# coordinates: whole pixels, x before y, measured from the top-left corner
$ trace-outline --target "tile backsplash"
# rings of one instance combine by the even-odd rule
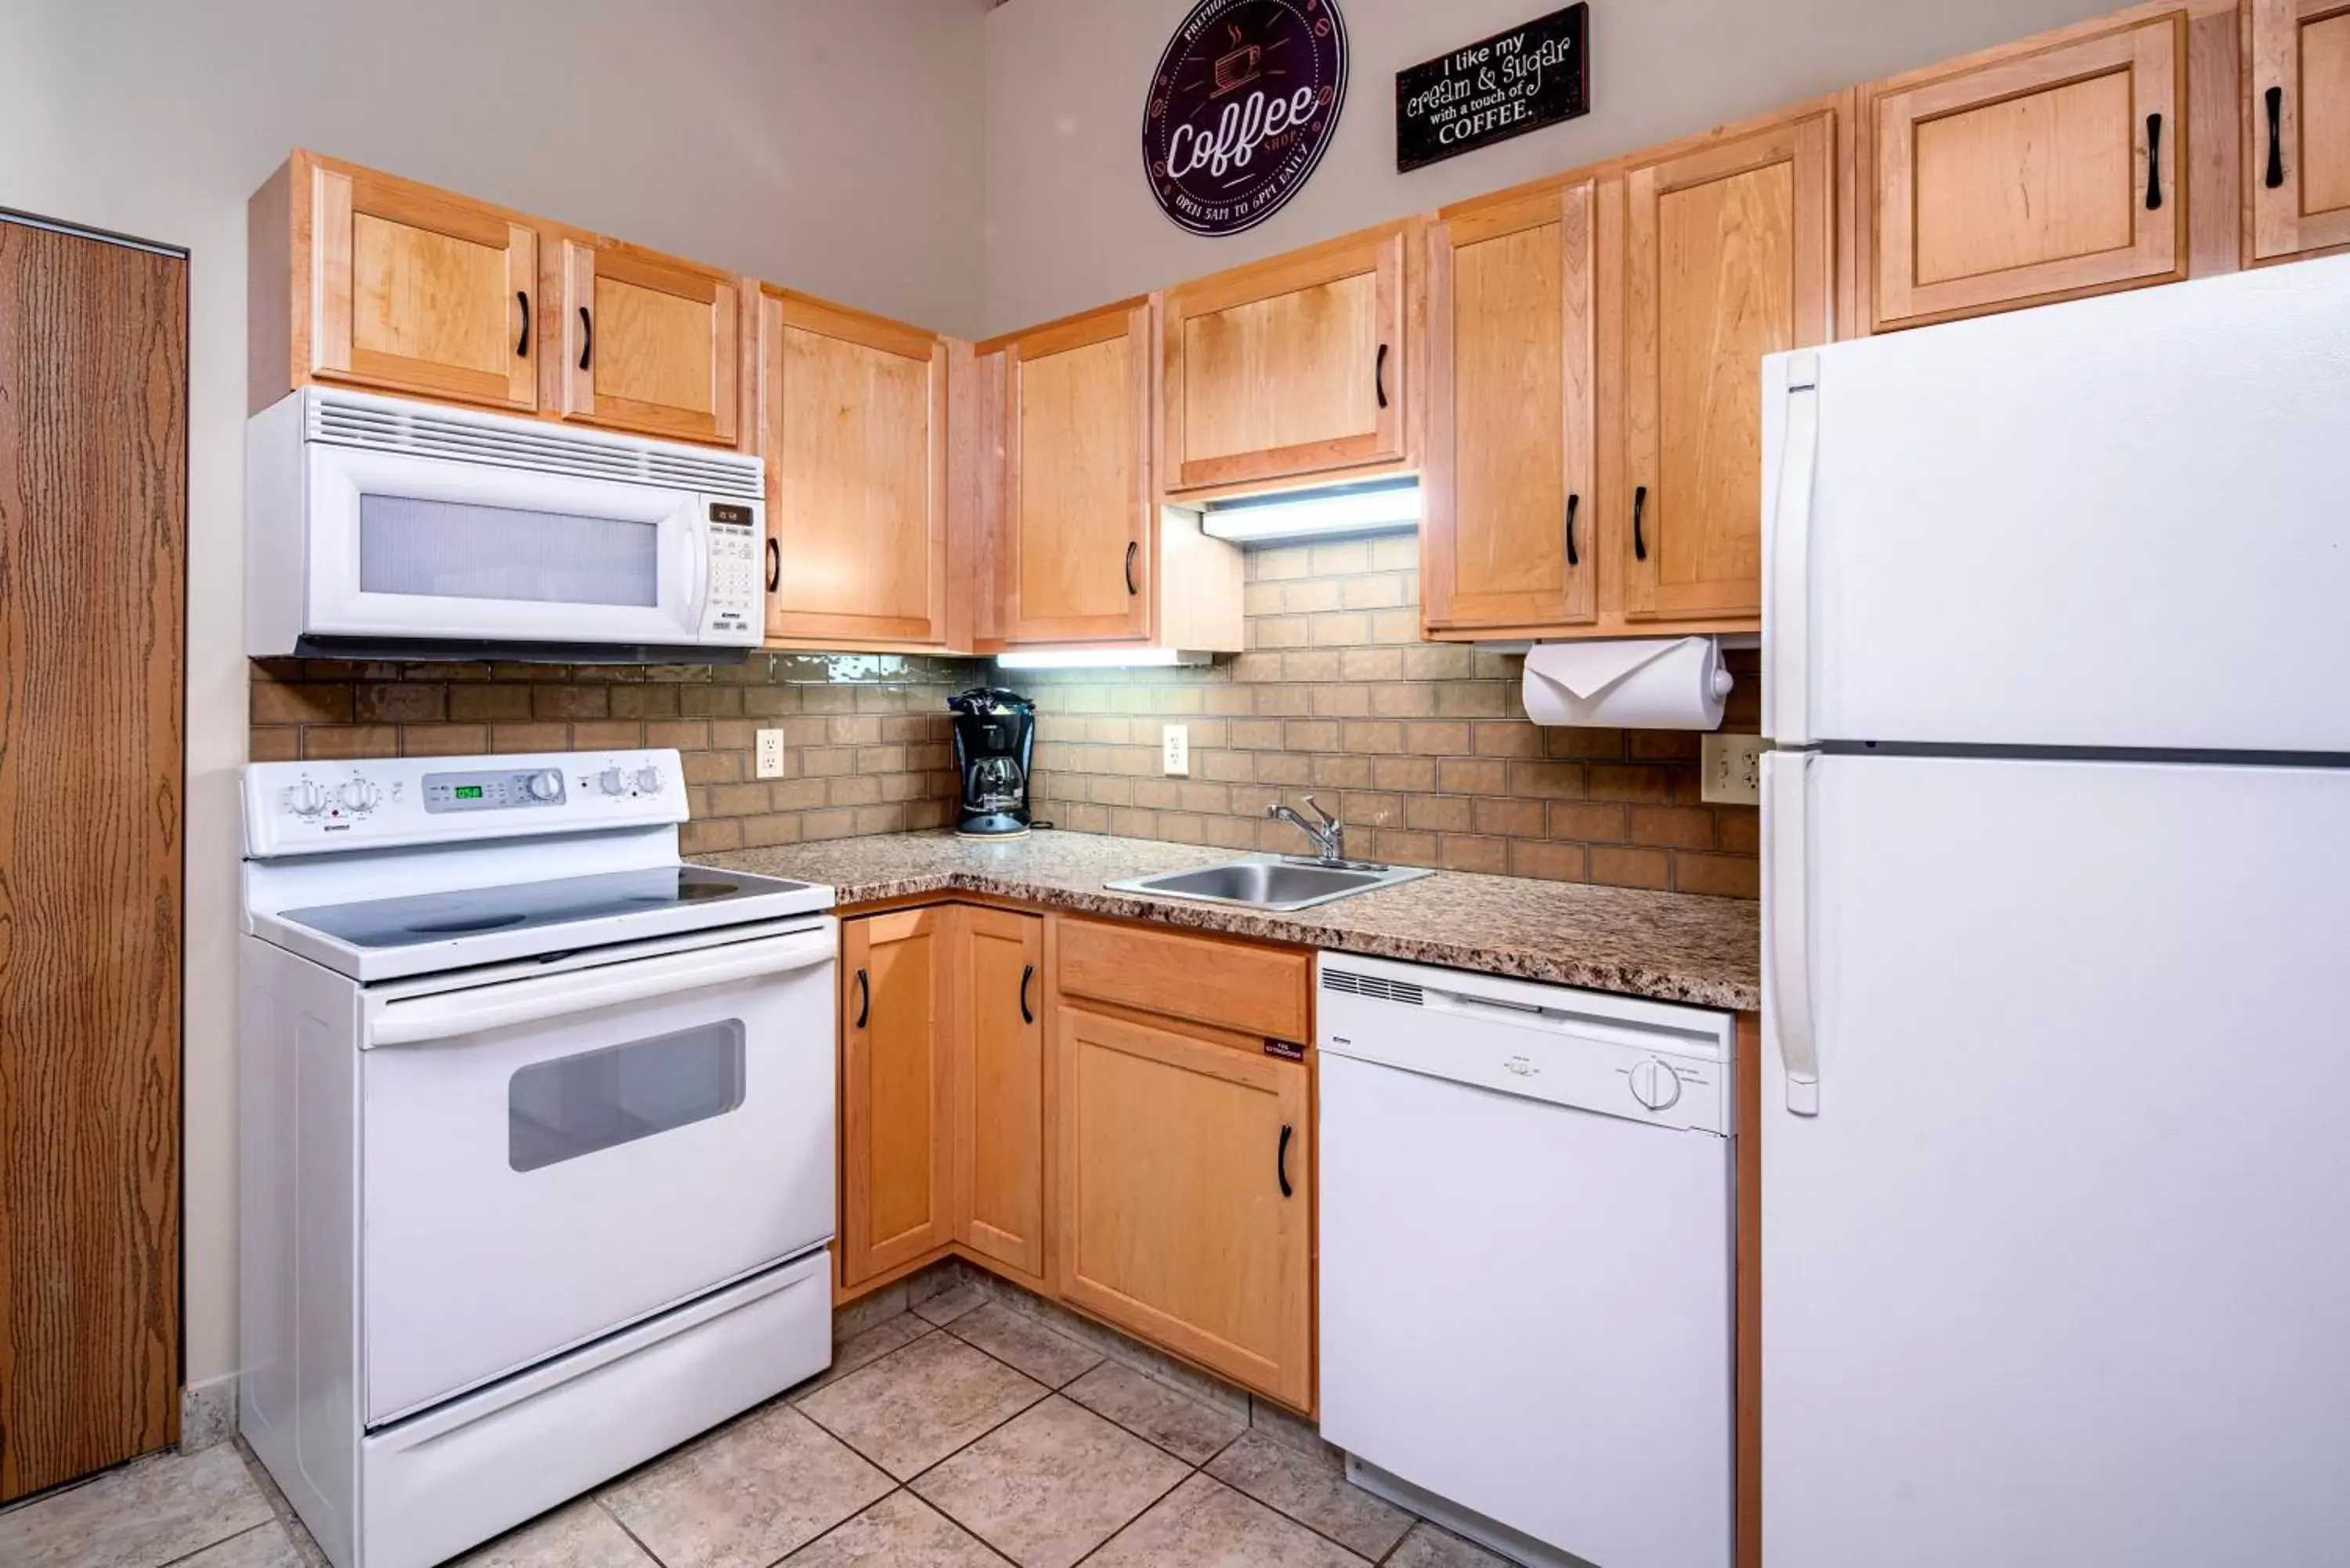
[[[1347,824],[1350,853],[1409,864],[1748,898],[1758,896],[1757,811],[1701,803],[1697,732],[1545,728],[1527,722],[1519,693],[1523,658],[1419,639],[1417,539],[1407,535],[1251,550],[1246,558],[1247,653],[1201,669],[1025,672],[1005,681],[1032,693],[1040,706],[1035,809],[1062,827],[1253,849],[1305,850],[1298,830],[1263,817],[1267,805],[1310,792]],[[1752,732],[1759,718],[1759,654],[1742,650],[1727,657],[1738,680],[1724,728]],[[1189,726],[1190,775],[1161,774],[1161,725]]]
[[[999,673],[982,659],[756,653],[743,665],[574,666],[256,661],[251,667],[251,753],[256,761],[676,746],[695,792],[683,843],[695,852],[946,826],[955,794],[946,697],[983,680],[1030,691],[1040,708],[1035,813],[1062,828],[1254,849],[1302,850],[1302,835],[1263,815],[1266,805],[1310,792],[1348,823],[1350,852],[1411,864],[1750,898],[1758,894],[1756,810],[1700,803],[1696,733],[1538,728],[1523,716],[1520,658],[1418,639],[1417,540],[1408,536],[1253,549],[1246,557],[1248,652],[1200,669]],[[1752,732],[1759,714],[1758,655],[1730,655],[1738,680],[1725,728]],[[754,779],[754,732],[785,731],[785,776]],[[1161,774],[1161,725],[1189,726],[1190,775]]]

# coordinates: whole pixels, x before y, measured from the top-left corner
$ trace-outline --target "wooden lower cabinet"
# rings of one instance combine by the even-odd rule
[[[841,1098],[839,1282],[850,1287],[947,1246],[952,1236],[951,1054],[955,971],[949,940],[957,910],[937,907],[868,916],[842,921],[840,1095]]]
[[[1046,1272],[1045,1145],[1046,977],[1043,918],[1002,909],[967,907],[956,909],[955,955],[960,979],[953,1079],[956,1091],[954,1239],[966,1248],[1036,1284]]]
[[[1056,1013],[1056,1275],[1066,1302],[1300,1410],[1313,1407],[1312,1131],[1306,1064],[1267,1054],[1261,1042],[1154,1018],[1116,1017],[1071,1003]]]

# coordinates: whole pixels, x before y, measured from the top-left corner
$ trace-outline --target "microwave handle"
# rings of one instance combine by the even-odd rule
[[[370,1047],[413,1045],[472,1036],[494,1030],[828,963],[835,958],[835,935],[829,924],[823,929],[610,965],[599,970],[576,971],[390,1002],[381,1005],[365,1036]]]
[[[702,628],[705,618],[709,543],[706,504],[697,497],[692,504],[683,533],[685,556],[683,581],[686,586],[686,625],[692,628]]]

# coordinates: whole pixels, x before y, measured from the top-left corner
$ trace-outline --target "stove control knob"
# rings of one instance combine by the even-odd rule
[[[336,795],[337,801],[345,810],[356,813],[369,811],[381,801],[381,793],[378,786],[366,779],[356,777],[338,790]]]
[[[296,815],[306,817],[315,816],[324,810],[328,803],[328,794],[320,785],[306,778],[287,791],[288,805]]]
[[[1645,1107],[1653,1111],[1660,1111],[1669,1107],[1679,1099],[1681,1090],[1679,1081],[1669,1065],[1653,1058],[1636,1064],[1630,1073],[1630,1085],[1634,1097]]]
[[[627,776],[622,769],[616,765],[605,768],[598,775],[598,785],[604,795],[616,796],[623,794],[627,786]]]
[[[649,765],[639,768],[635,773],[634,781],[639,792],[645,794],[657,794],[661,789],[663,781],[661,772],[656,767]]]
[[[541,802],[555,802],[562,795],[563,778],[560,773],[548,769],[530,775],[526,786],[527,792],[533,799]]]

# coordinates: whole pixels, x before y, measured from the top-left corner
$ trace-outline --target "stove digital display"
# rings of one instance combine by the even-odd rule
[[[483,798],[484,791],[481,785],[457,785],[452,792],[454,798],[460,800],[477,800]]]

